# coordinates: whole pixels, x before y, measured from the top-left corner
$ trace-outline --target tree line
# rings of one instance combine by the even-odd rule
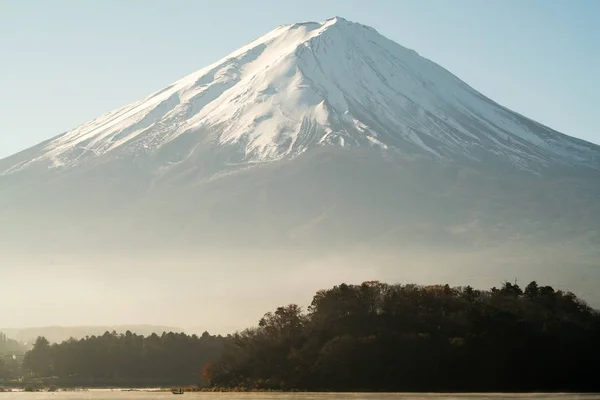
[[[400,391],[600,391],[600,382],[597,378],[597,364],[600,357],[600,314],[573,294],[532,282],[523,289],[515,283],[506,282],[499,288],[477,290],[469,287],[402,285],[390,285],[374,281],[356,285],[343,284],[317,292],[306,312],[294,304],[280,307],[264,315],[257,326],[225,337],[205,333],[201,336],[169,333],[144,337],[128,332],[124,334],[111,333],[53,344],[39,337],[32,350],[25,355],[21,370],[26,379],[44,379],[63,386],[122,386],[135,387],[197,384],[202,387],[250,390]]]
[[[32,350],[26,354],[23,363],[23,369],[30,378],[45,378],[45,382],[63,386],[102,387],[106,386],[139,387],[189,384],[199,382],[203,365],[219,357],[226,338],[219,336],[212,336],[206,332],[201,336],[176,333],[153,334],[146,337],[128,332],[120,334],[107,332],[103,335],[87,337],[79,340],[73,339],[57,344],[50,344],[43,336],[37,339]]]
[[[523,291],[518,285],[507,282],[500,288],[482,291],[468,287],[401,285],[389,285],[378,282],[366,282],[361,285],[342,285],[316,293],[306,314],[296,305],[281,307],[263,317],[257,327],[236,334],[226,343],[222,356],[205,372],[205,380],[209,385],[225,387],[357,391],[600,391],[597,368],[600,357],[600,315],[573,294],[531,282]]]

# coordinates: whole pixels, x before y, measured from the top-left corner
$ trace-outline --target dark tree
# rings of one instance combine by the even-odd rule
[[[571,293],[566,293],[532,282],[523,290],[515,283],[506,282],[500,289],[481,291],[468,287],[397,285],[388,285],[377,282],[367,282],[357,286],[344,284],[316,293],[306,315],[296,306],[279,307],[274,313],[267,313],[258,326],[235,335],[225,348],[222,357],[204,371],[213,386],[236,387],[352,391],[600,391],[600,382],[595,376],[596,365],[600,355],[600,315]]]
[[[124,334],[106,332],[103,336],[93,336],[78,340],[72,339],[59,344],[50,345],[46,339],[39,338],[31,351],[27,353],[24,363],[24,369],[34,376],[44,378],[55,377],[56,383],[66,386],[129,386],[186,385],[199,383],[203,367],[206,363],[219,357],[225,339],[219,336],[212,336],[206,333],[201,337],[172,333],[164,333],[160,336],[154,334],[147,337],[137,335],[128,331]]]

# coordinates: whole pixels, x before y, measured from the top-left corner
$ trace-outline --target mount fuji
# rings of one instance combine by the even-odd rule
[[[307,151],[324,146],[371,147],[399,154],[424,155],[440,159],[461,159],[481,162],[491,157],[520,169],[538,173],[550,166],[585,166],[600,170],[600,152],[597,146],[555,132],[494,103],[436,64],[378,34],[374,29],[336,17],[321,23],[303,23],[281,26],[211,65],[186,77],[140,101],[105,114],[42,145],[34,153],[4,161],[1,174],[8,175],[37,166],[53,169],[73,168],[107,159],[142,156],[157,158],[158,166],[168,169],[189,159],[195,152],[211,146],[225,148],[230,154],[217,168],[292,159]]]
[[[323,21],[280,26],[220,60],[140,100],[110,112],[0,162],[0,254],[22,266],[54,263],[91,266],[93,257],[118,257],[122,265],[144,259],[144,265],[192,265],[198,257],[220,263],[245,264],[248,271],[282,274],[295,268],[290,265],[322,265],[314,261],[326,254],[331,271],[335,260],[353,277],[367,270],[381,277],[459,280],[461,276],[496,284],[498,279],[545,277],[552,282],[575,281],[583,293],[595,293],[588,278],[600,279],[597,264],[600,252],[600,147],[558,132],[495,103],[440,66],[379,34],[375,29],[337,17]],[[333,281],[341,275],[331,272]]]

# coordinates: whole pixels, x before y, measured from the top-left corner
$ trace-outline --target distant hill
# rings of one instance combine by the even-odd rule
[[[181,328],[165,326],[151,325],[117,325],[113,326],[54,326],[21,328],[8,328],[0,330],[9,337],[26,344],[30,343],[40,336],[44,336],[49,342],[61,342],[72,337],[78,339],[94,335],[101,335],[107,331],[111,332],[124,333],[128,330],[137,334],[145,336],[150,335],[153,333],[160,334],[163,332],[184,332]]]

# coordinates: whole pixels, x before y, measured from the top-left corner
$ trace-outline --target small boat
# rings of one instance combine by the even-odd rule
[[[179,388],[179,390],[172,390],[172,394],[177,395],[182,395],[184,392],[182,388]]]

